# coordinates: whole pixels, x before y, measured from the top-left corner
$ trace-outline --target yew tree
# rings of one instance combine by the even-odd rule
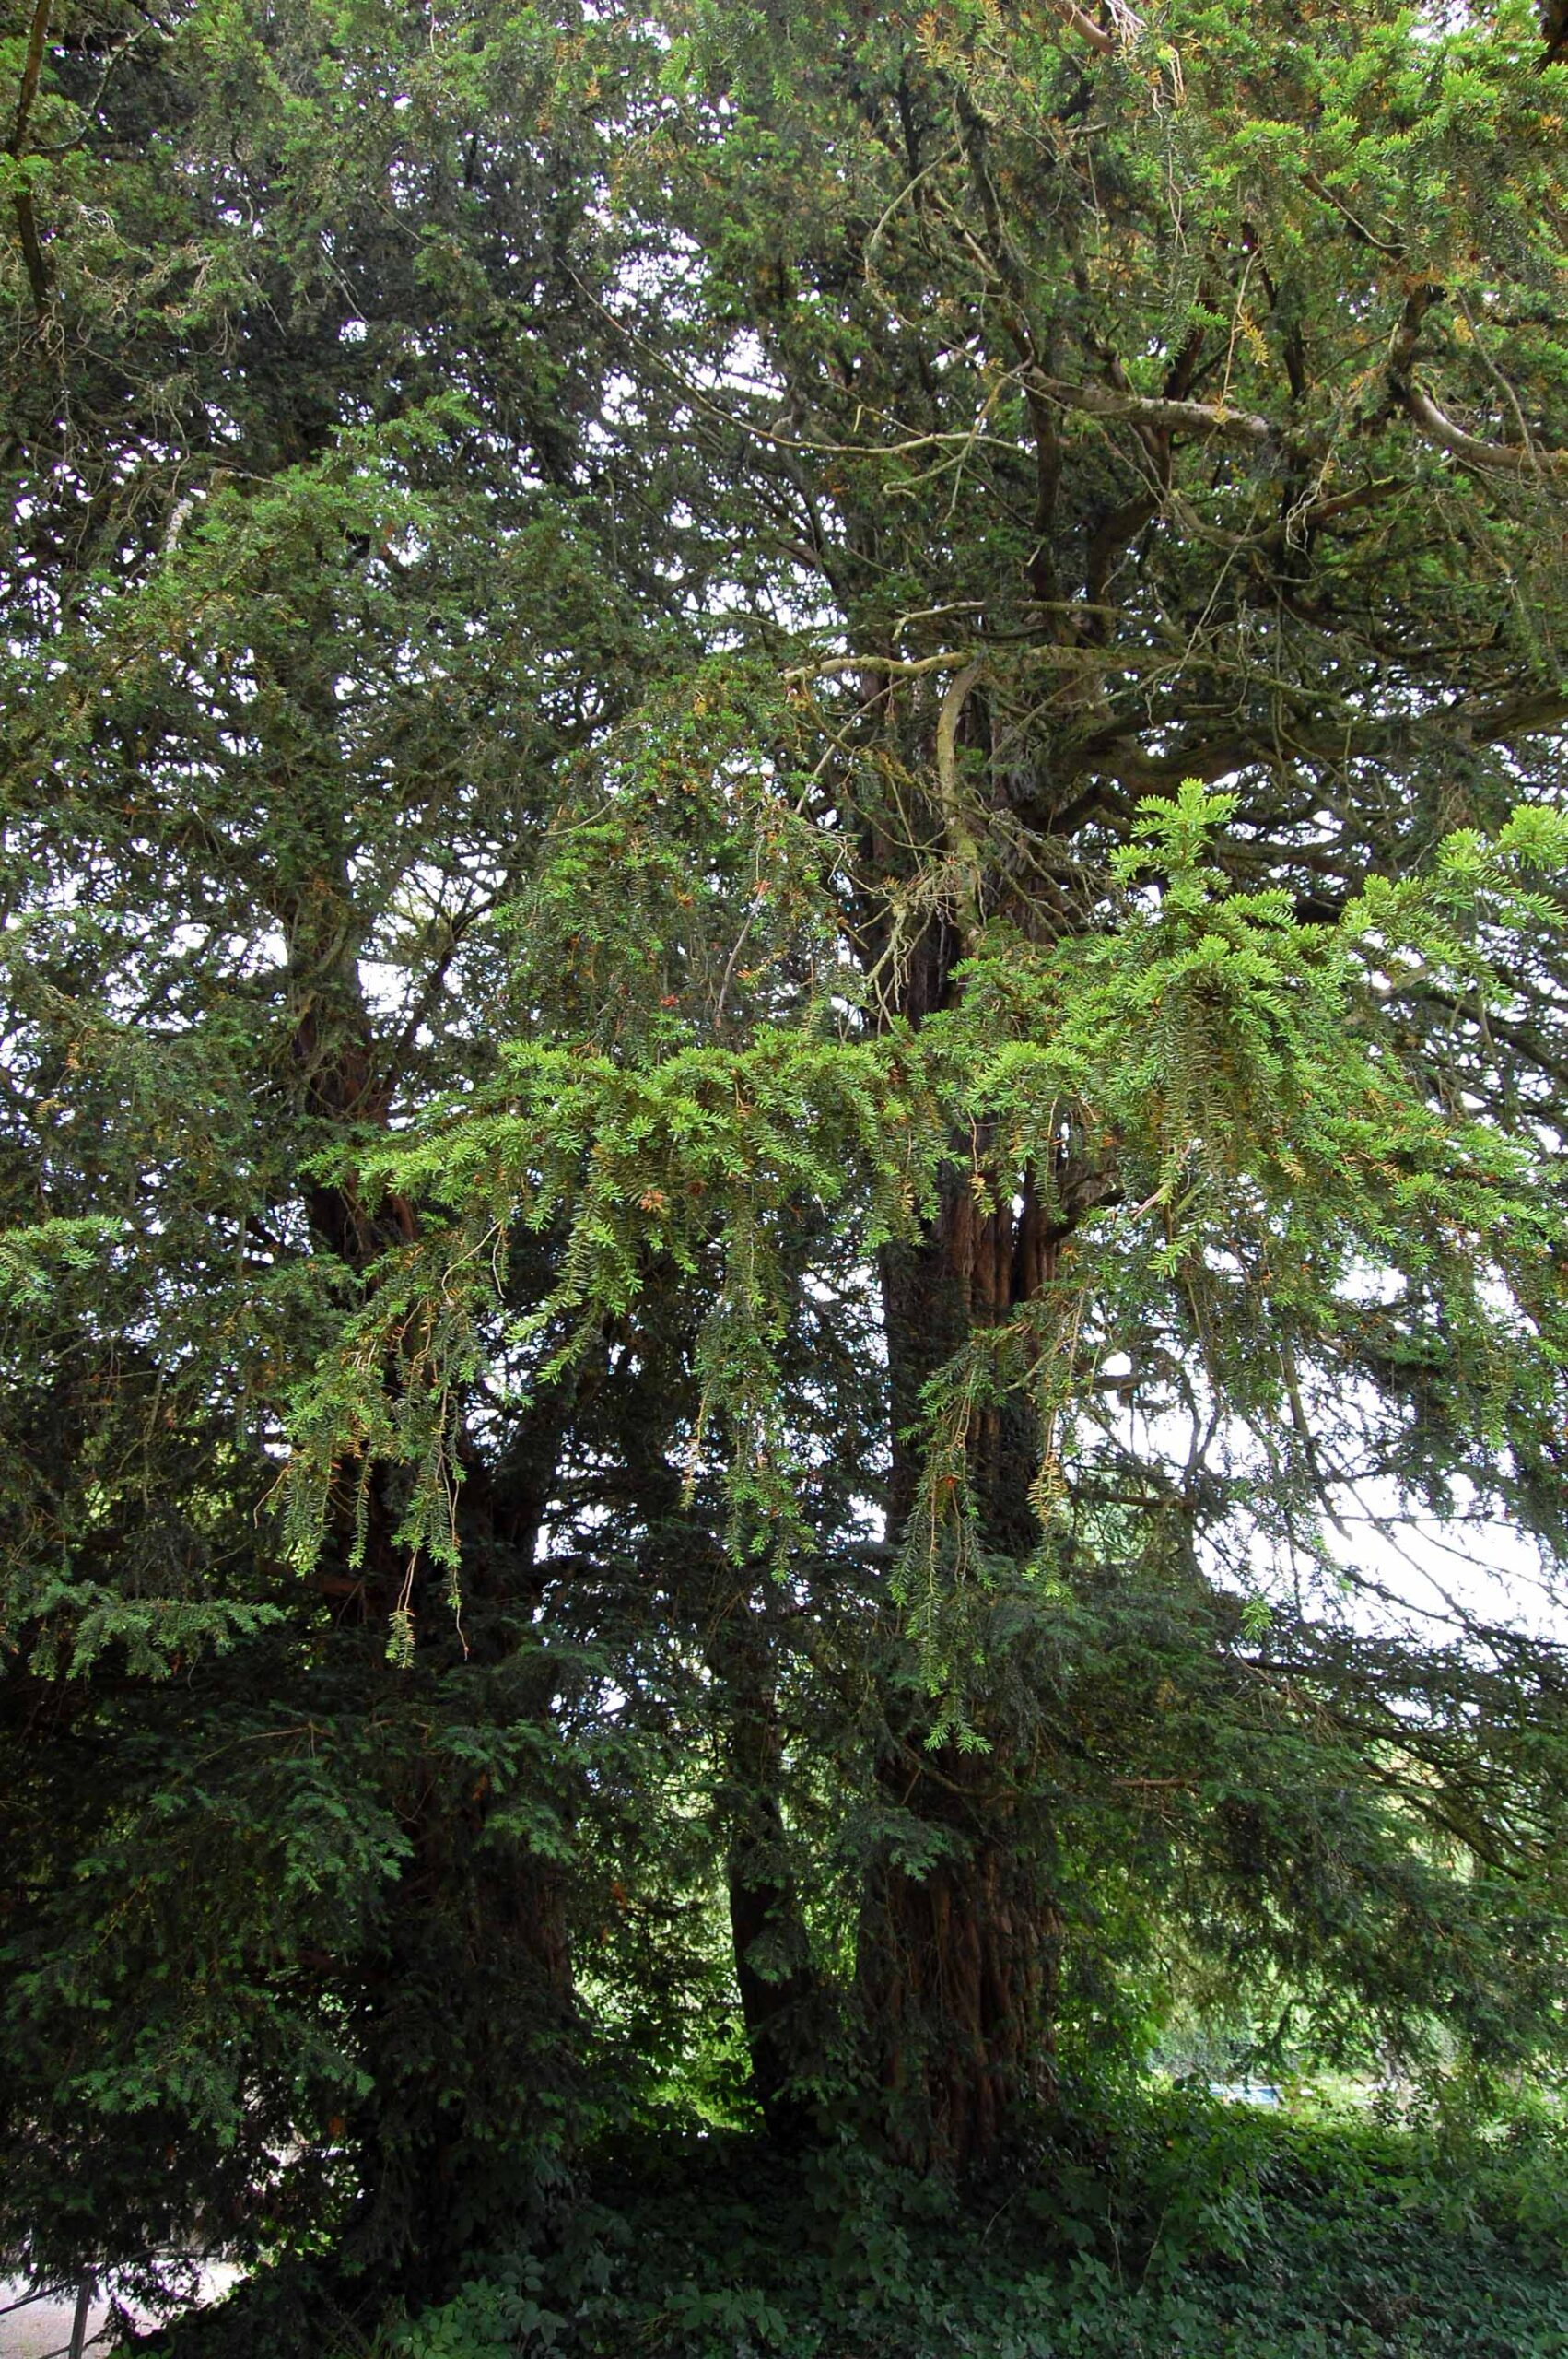
[[[1099,1754],[1106,1783],[1248,1879],[1323,1903],[1285,1790],[1390,1779],[1420,1818],[1449,1773],[1469,1796],[1429,1806],[1448,1835],[1479,1830],[1480,1766],[1457,1736],[1474,1704],[1432,1705],[1429,1679],[1501,1678],[1508,1722],[1551,1714],[1544,1661],[1457,1614],[1439,1649],[1310,1603],[1293,1569],[1288,1614],[1258,1587],[1271,1553],[1354,1583],[1323,1531],[1366,1494],[1445,1517],[1484,1502],[1552,1549],[1561,1532],[1553,1259],[1561,908],[1550,826],[1562,722],[1561,155],[1550,65],[1522,11],[1434,23],[1418,13],[1045,7],[911,13],[673,11],[689,100],[643,159],[707,261],[707,303],[734,336],[720,382],[666,352],[724,484],[745,487],[744,554],[772,548],[782,628],[767,630],[796,726],[787,806],[830,869],[835,957],[799,1011],[873,1057],[880,1152],[902,1158],[900,1204],[868,1202],[890,1418],[882,1503],[925,1677],[890,1702],[877,1789],[930,1847],[871,1867],[856,1963],[879,2079],[911,2106],[917,2156],[985,2152],[1022,2092],[1049,2083],[1051,1984],[1062,1949],[1062,1758],[1029,1656],[1081,1583],[1139,1567],[1164,1612],[1210,1619],[1188,1744],[1153,1778],[1125,1724]],[[1268,1767],[1288,1696],[1357,1753],[1354,1777],[1338,1751]],[[751,914],[737,955],[771,1047],[784,1012]],[[1513,1775],[1494,1898],[1512,1888]],[[1258,1601],[1228,1623],[1214,1578]]]
[[[404,9],[310,0],[42,0],[8,42],[6,301],[4,1319],[5,2236],[47,2266],[140,2253],[191,2220],[247,2251],[321,2251],[415,2295],[453,2282],[473,2252],[556,2229],[607,2138],[682,2104],[755,2122],[783,2145],[848,2133],[918,2168],[989,2169],[1144,2036],[1174,1977],[1246,1993],[1281,2044],[1504,2062],[1561,2046],[1567,1688],[1551,1615],[1504,1614],[1475,1573],[1536,1554],[1550,1599],[1563,1553],[1565,918],[1568,74],[1527,9],[1001,4]],[[1387,1539],[1423,1528],[1471,1561],[1447,1590],[1392,1576]]]

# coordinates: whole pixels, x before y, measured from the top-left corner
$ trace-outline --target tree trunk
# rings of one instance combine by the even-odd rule
[[[735,1975],[749,2051],[751,2088],[771,2138],[784,2146],[798,2144],[809,2131],[809,2109],[794,2084],[816,2066],[816,2001],[821,1994],[790,1862],[783,1802],[784,1732],[778,1708],[776,1640],[769,1625],[768,1598],[753,1598],[727,1554],[714,1545],[704,1653],[718,1691],[725,1770],[715,1802],[727,1836],[726,1879]]]
[[[421,2302],[454,2287],[471,2251],[540,2234],[569,2177],[576,2014],[566,1877],[561,1861],[517,1835],[496,1838],[492,1780],[419,1757],[393,1773],[392,1797],[412,1845],[361,1994],[373,2029],[363,2048],[373,2079],[356,2120],[362,2199],[344,2243],[343,2260]],[[557,1391],[518,1424],[506,1459],[492,1470],[469,1452],[460,1500],[466,1620],[462,1652],[476,1679],[503,1673],[544,1588],[537,1548],[571,1402]],[[352,945],[346,871],[333,856],[290,918],[298,1012],[291,1045],[303,1111],[342,1140],[386,1127],[394,1089],[373,1030]],[[438,1648],[458,1642],[445,1606],[446,1578],[395,1538],[401,1509],[392,1469],[370,1467],[362,1503],[345,1483],[320,1583],[333,1603],[340,1648],[363,1656],[367,1708],[420,1715],[419,1661],[394,1678],[386,1666],[386,1635],[402,1614]],[[305,1200],[314,1244],[357,1273],[417,1234],[415,1210],[396,1194],[369,1203],[351,1177],[308,1186]],[[475,1716],[481,1727],[532,1720],[547,1730],[556,1707],[552,1665],[542,1653],[521,1684],[515,1675]]]
[[[342,2248],[345,2263],[417,2303],[439,2299],[454,2289],[474,2252],[546,2237],[571,2184],[577,2023],[563,1883],[557,1863],[512,1841],[486,1841],[487,1799],[465,1806],[448,1795],[425,1797],[414,1832],[416,1848],[389,1909],[387,1943],[367,1999],[374,2023],[373,2081],[356,2122],[363,2197]]]
[[[787,1855],[787,1836],[779,1791],[783,1743],[775,1698],[763,1664],[757,1666],[763,1675],[732,1686],[728,1753],[733,1779],[733,1829],[727,1863],[728,1895],[736,1977],[750,2053],[752,2087],[770,2135],[782,2145],[797,2144],[808,2129],[808,2109],[792,2085],[809,2061],[811,2002],[817,1988]]]
[[[1032,1183],[990,1214],[977,1206],[966,1167],[946,1172],[939,1209],[919,1246],[888,1249],[881,1271],[893,1435],[889,1514],[890,1536],[899,1537],[914,1505],[922,1456],[919,1435],[921,1389],[978,1328],[996,1325],[1037,1294],[1053,1271],[1059,1229],[1048,1226]],[[1021,1558],[1034,1550],[1040,1533],[1029,1494],[1038,1469],[1039,1439],[1032,1402],[1016,1393],[1000,1403],[982,1406],[968,1441],[969,1469],[986,1548],[998,1555]]]
[[[922,1821],[921,1833],[946,1846],[919,1874],[889,1860],[873,1878],[862,1915],[858,1964],[859,1997],[872,2037],[884,2139],[895,2158],[916,2169],[974,2170],[1000,2156],[1029,2107],[1049,2097],[1054,2084],[1052,2021],[1059,1922],[1041,1868],[1019,1838],[1003,1767],[993,1754],[965,1753],[951,1745],[922,1755],[912,1746],[883,1774],[883,1792]]]
[[[873,1872],[861,1911],[856,1978],[889,2149],[911,2167],[974,2170],[1000,2154],[1026,2110],[1052,2088],[1052,2009],[1059,1928],[1042,1860],[1043,1836],[1018,1788],[1020,1772],[1005,1726],[977,1721],[989,1750],[928,1749],[924,1703],[895,1703],[878,1778],[884,1802],[918,1822],[910,1833],[919,1865],[889,1857]],[[953,1169],[925,1238],[885,1254],[882,1273],[894,1437],[889,1529],[896,1539],[914,1505],[922,1455],[916,1436],[921,1388],[977,1327],[996,1322],[1036,1294],[1050,1273],[1056,1240],[1032,1187],[989,1214],[977,1207],[966,1170]],[[1029,1496],[1040,1456],[1036,1424],[1027,1400],[1015,1396],[980,1411],[967,1446],[984,1547],[1017,1559],[1036,1546],[1039,1532]]]

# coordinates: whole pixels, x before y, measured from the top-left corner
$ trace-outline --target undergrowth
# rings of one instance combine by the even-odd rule
[[[739,2138],[653,2141],[599,2170],[595,2198],[556,2252],[494,2259],[444,2306],[358,2334],[342,2323],[342,2359],[1568,2359],[1568,2134],[1545,2108],[1484,2126],[1454,2108],[1399,2125],[1345,2109],[1263,2114],[1180,2091],[1141,2100],[1122,2119],[1059,2140],[1013,2179],[977,2201],[888,2171],[849,2148],[790,2165]],[[307,2342],[298,2291],[258,2284],[232,2308],[189,2326],[162,2347],[184,2359],[243,2351],[250,2359],[325,2353],[330,2335]]]

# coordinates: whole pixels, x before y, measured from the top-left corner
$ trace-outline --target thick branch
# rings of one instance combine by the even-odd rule
[[[52,4],[52,0],[37,0],[30,25],[12,135],[7,150],[15,158],[20,158],[39,83]]]
[[[1381,724],[1292,735],[1284,746],[1272,730],[1236,731],[1179,745],[1167,753],[1148,754],[1128,734],[1105,733],[1084,744],[1072,765],[1074,771],[1107,776],[1133,791],[1155,792],[1191,778],[1207,784],[1239,769],[1277,764],[1282,753],[1292,760],[1329,767],[1355,760],[1375,760],[1391,752],[1414,725],[1457,724],[1471,745],[1506,744],[1529,735],[1551,732],[1568,724],[1568,693],[1542,690],[1485,706],[1463,702]]]
[[[965,915],[972,920],[978,915],[979,850],[963,806],[957,773],[957,730],[966,699],[981,675],[982,663],[976,658],[952,679],[943,696],[936,732],[936,754],[939,789],[948,845],[965,878]]]
[[[835,658],[790,668],[782,675],[786,683],[801,683],[873,670],[890,677],[915,677],[937,672],[959,670],[975,661],[973,649],[944,652],[919,659],[895,660],[877,654],[863,654]]]
[[[35,0],[12,135],[7,146],[9,155],[20,161],[41,75],[53,0]],[[24,263],[36,308],[42,312],[48,301],[49,287],[48,270],[39,236],[30,190],[24,181],[14,191],[14,206]]]
[[[1075,5],[1073,0],[1056,0],[1056,13],[1062,21],[1084,39],[1102,55],[1115,55],[1118,46],[1117,40]]]
[[[1278,427],[1262,416],[1219,404],[1139,394],[1129,390],[1086,382],[1074,384],[1031,370],[1026,381],[1031,390],[1063,407],[1114,421],[1126,421],[1156,433],[1198,432],[1244,441],[1255,447],[1279,443],[1283,439]]]
[[[1545,475],[1568,475],[1568,450],[1541,449],[1532,443],[1501,444],[1480,440],[1456,425],[1424,389],[1412,381],[1401,390],[1404,405],[1412,418],[1433,440],[1469,464],[1489,469]]]

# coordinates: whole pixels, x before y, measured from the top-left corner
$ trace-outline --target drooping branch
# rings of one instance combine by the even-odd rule
[[[1455,423],[1413,374],[1422,329],[1428,314],[1443,299],[1443,288],[1424,282],[1410,288],[1389,347],[1387,376],[1392,393],[1404,411],[1433,442],[1471,465],[1491,470],[1545,476],[1568,473],[1568,451],[1543,449],[1527,440],[1515,444],[1493,442],[1471,434]]]

